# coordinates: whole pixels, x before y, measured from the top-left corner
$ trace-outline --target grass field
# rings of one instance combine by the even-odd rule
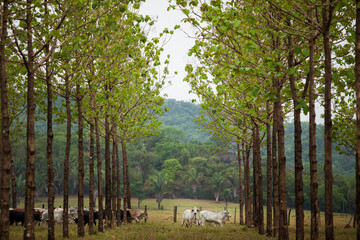
[[[84,239],[144,239],[148,240],[157,239],[233,239],[249,239],[253,240],[260,239],[273,239],[258,234],[256,229],[250,229],[245,226],[239,225],[239,205],[235,203],[227,203],[232,216],[228,222],[224,226],[224,228],[216,227],[209,224],[204,228],[198,227],[186,228],[185,226],[181,227],[182,214],[185,209],[189,209],[195,206],[201,207],[208,210],[224,210],[225,202],[216,203],[210,200],[172,199],[164,199],[161,204],[164,210],[157,210],[157,204],[155,199],[146,199],[141,204],[142,210],[147,204],[149,218],[147,224],[142,220],[140,224],[128,224],[112,229],[107,229],[102,233],[97,232],[92,235],[88,236],[88,226],[85,227],[86,235]],[[349,222],[350,216],[335,214],[334,218],[335,230],[335,239],[355,239],[355,229],[344,229],[344,226]],[[23,228],[20,226],[10,226],[10,239],[14,240],[23,238]],[[47,239],[47,225],[35,226],[35,231],[36,239]],[[305,238],[310,240],[310,212],[305,210]],[[291,218],[289,231],[291,239],[295,239],[295,210],[291,210]],[[77,239],[77,225],[72,223],[69,227],[69,239]],[[321,216],[320,239],[324,239],[324,215],[322,212]],[[56,239],[62,239],[62,226],[56,226],[55,231]],[[178,211],[177,216],[177,222],[174,224],[173,207],[177,206]],[[71,197],[70,202],[70,207],[76,207],[77,203],[76,197]],[[47,199],[44,198],[35,204],[35,207],[42,207],[42,203],[46,205]],[[62,206],[62,199],[58,196],[55,201],[55,206]],[[137,200],[133,198],[132,207],[137,208]],[[234,224],[235,207],[236,209],[236,224]],[[84,206],[88,206],[87,198]],[[266,218],[266,209],[264,209],[265,215]],[[19,207],[24,206],[21,203]]]

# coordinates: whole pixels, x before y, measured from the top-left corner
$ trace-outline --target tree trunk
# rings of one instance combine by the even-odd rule
[[[315,52],[314,48],[315,44],[315,39],[311,39],[309,42],[309,72],[308,76],[309,80],[309,151],[310,173],[310,186],[311,208],[311,239],[316,240],[319,238],[319,229],[320,215],[318,196],[317,166],[316,145],[316,126],[315,99],[315,83],[314,79],[315,77],[314,58]]]
[[[240,220],[240,224],[244,224],[243,217],[243,192],[242,175],[241,158],[241,152],[240,145],[241,144],[237,143],[237,154],[239,170],[239,198]]]
[[[105,226],[111,228],[111,178],[110,157],[110,137],[109,122],[108,115],[106,115],[105,118],[105,209],[106,219]]]
[[[32,0],[27,0],[26,20],[27,40],[27,50],[28,54],[27,59],[28,82],[27,97],[28,106],[27,107],[27,152],[26,175],[26,182],[25,205],[25,217],[24,236],[24,240],[35,239],[33,215],[34,215],[34,205],[35,183],[35,151],[36,153],[35,144],[35,110],[34,85],[34,62],[33,41],[32,14]]]
[[[125,140],[121,140],[122,149],[123,163],[123,201],[124,215],[124,219],[123,221],[125,225],[127,222],[127,213],[126,215],[127,209],[127,187],[126,180],[127,182],[126,175],[126,165],[125,167],[127,155],[126,150],[126,144]]]
[[[98,119],[99,118],[95,117],[95,121],[96,141],[97,163],[98,183],[98,203],[99,217],[98,230],[99,232],[103,232],[103,194],[102,175],[102,164],[101,155],[100,140],[100,136],[98,123]]]
[[[116,156],[116,171],[117,185],[116,189],[117,207],[117,226],[120,226],[121,220],[120,215],[121,203],[120,186],[120,163],[118,151],[118,144],[116,144],[115,152]]]
[[[295,80],[294,75],[290,75],[289,78],[292,95],[294,111],[294,142],[295,150],[294,148],[295,182],[295,187],[296,221],[296,239],[300,240],[304,239],[304,205],[303,182],[302,177],[303,173],[302,156],[302,147],[301,136],[302,130],[300,116],[301,112],[301,108],[297,108],[299,103],[295,84]],[[292,39],[289,35],[288,40],[289,49],[288,66],[289,69],[294,66],[294,59],[292,45]]]
[[[116,139],[113,134],[113,138],[112,157],[112,226],[116,226],[116,219],[117,221],[116,214],[116,176],[116,163],[115,165],[116,159]]]
[[[278,176],[277,145],[277,110],[278,104],[274,101],[273,108],[273,113],[274,111],[273,117],[272,138],[272,165],[273,187],[273,235],[271,235],[275,237],[279,236],[279,193],[278,180]],[[274,78],[273,83],[274,87],[277,88],[277,82]]]
[[[11,186],[12,192],[12,207],[15,208],[17,207],[17,190],[16,181],[15,170],[14,163],[13,159],[12,154],[11,155],[10,164],[11,178],[11,182],[12,188]],[[12,153],[12,147],[11,149],[11,153]]]
[[[95,206],[94,191],[94,186],[95,182],[94,177],[94,159],[95,155],[94,138],[94,118],[93,114],[94,114],[92,110],[95,109],[95,102],[94,104],[95,97],[95,93],[92,91],[90,94],[91,113],[92,115],[90,118],[90,144],[89,175],[89,231],[89,235],[93,234],[95,229],[94,228],[94,210]],[[90,84],[91,84],[89,81],[89,87],[91,87]]]
[[[260,148],[261,148],[260,131],[259,126],[256,122],[255,127],[255,136],[254,147],[253,151],[256,153],[257,175],[258,179],[257,184],[258,182],[258,188],[257,199],[258,197],[257,204],[258,204],[257,209],[258,220],[259,230],[259,234],[264,234],[264,224],[263,203],[263,195],[262,174],[262,170],[261,161]]]
[[[271,188],[272,180],[271,172],[272,168],[272,165],[271,160],[272,162],[271,155],[271,134],[270,117],[267,118],[269,123],[266,126],[266,131],[267,135],[266,139],[267,159],[267,165],[266,172],[267,176],[266,180],[267,192],[267,226],[266,228],[267,236],[272,236],[272,186]],[[271,111],[270,108],[270,104],[268,101],[266,104],[266,109],[269,117]]]
[[[356,227],[357,231],[356,235],[358,240],[360,239],[360,4],[360,0],[356,0],[356,26],[355,53],[356,53],[355,60],[355,75],[356,97],[356,113],[357,119],[356,123],[357,129],[357,137],[356,160],[356,215]]]
[[[332,130],[331,107],[331,90],[332,74],[331,57],[330,34],[330,29],[332,10],[332,6],[327,0],[322,0],[323,4],[330,4],[323,6],[322,12],[323,24],[323,41],[325,61],[324,63],[325,67],[325,73],[324,78],[325,84],[324,122],[324,138],[325,136],[324,147],[325,152],[324,159],[324,167],[325,189],[325,235],[326,239],[334,239],[333,212],[333,206],[332,202],[333,198],[332,187],[333,182],[332,167]]]
[[[80,90],[80,86],[78,83],[76,86],[77,103],[78,111],[78,236],[83,238],[85,234],[84,229],[84,188],[84,170],[83,149],[83,129],[82,108],[82,98]]]
[[[279,239],[289,239],[288,229],[287,222],[287,209],[286,186],[286,161],[284,141],[284,136],[283,113],[280,94],[282,86],[278,85],[277,92],[278,105],[277,110],[277,116],[278,122],[277,126],[278,134],[278,148],[279,170],[279,177],[278,181],[279,185]]]
[[[49,59],[46,62],[45,70],[47,86],[47,103],[48,101],[47,108],[47,157],[48,191],[48,239],[55,239],[54,232],[54,200],[55,196],[54,189],[54,173],[53,168],[52,149],[53,141],[52,120],[53,122],[52,103],[53,99],[52,94],[52,84],[51,79],[52,77],[49,68]],[[49,50],[47,46],[45,52],[47,54]]]
[[[259,181],[258,174],[259,174],[258,169],[256,145],[256,130],[254,126],[252,130],[253,144],[253,222],[255,227],[258,227],[259,225],[259,210],[258,212],[259,206],[258,198],[259,192],[259,186],[258,179]]]
[[[250,177],[250,168],[249,159],[250,153],[248,148],[246,146],[246,149],[243,155],[244,167],[244,175],[245,195],[245,222],[246,226],[250,228],[253,224],[252,220],[251,205],[251,196]],[[243,149],[245,149],[245,145],[243,141]]]
[[[129,174],[128,165],[128,161],[126,148],[126,144],[124,144],[123,149],[123,159],[125,163],[124,168],[125,166],[125,172],[126,182],[123,184],[126,184],[126,196],[127,208],[131,209],[131,201],[130,184]],[[125,191],[124,194],[125,196]]]
[[[68,238],[69,234],[68,233],[68,218],[69,196],[69,159],[70,155],[71,139],[71,111],[70,94],[69,79],[67,74],[66,72],[65,80],[66,90],[65,94],[66,108],[67,121],[66,132],[66,145],[64,161],[64,189],[63,210],[64,208],[63,215],[63,236],[64,238]]]
[[[1,183],[0,192],[0,208],[1,212],[0,219],[0,239],[9,239],[9,220],[10,186],[10,164],[11,157],[10,128],[9,118],[8,101],[7,84],[6,69],[5,48],[5,44],[7,37],[8,6],[9,2],[6,0],[4,0],[2,6],[1,21],[2,19],[1,26],[0,61],[0,69],[1,91],[1,131],[2,129],[1,138],[1,145],[0,166],[1,164],[0,173],[0,185]]]

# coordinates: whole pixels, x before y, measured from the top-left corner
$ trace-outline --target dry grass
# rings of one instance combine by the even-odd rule
[[[221,228],[208,224],[205,228],[197,227],[188,228],[180,226],[182,218],[182,212],[194,206],[202,207],[202,209],[215,210],[223,210],[225,206],[225,202],[216,203],[210,200],[172,199],[164,199],[162,203],[163,210],[158,211],[155,199],[145,199],[141,205],[142,210],[146,204],[150,215],[147,223],[142,222],[139,224],[127,224],[117,228],[111,229],[107,229],[102,233],[96,232],[92,235],[87,235],[88,227],[85,228],[86,234],[85,239],[144,239],[148,240],[157,239],[231,239],[272,239],[258,234],[256,229],[250,229],[244,226],[239,225],[239,219],[238,204],[234,203],[228,203],[228,208],[232,215],[229,221]],[[336,239],[355,239],[355,229],[344,229],[344,227],[350,219],[350,216],[335,215],[334,219]],[[20,226],[10,226],[10,239],[23,239],[23,228]],[[36,226],[35,231],[36,239],[47,239],[47,225]],[[310,211],[305,211],[305,239],[310,239]],[[289,230],[291,239],[295,239],[295,210],[292,210],[290,226]],[[69,228],[69,239],[77,239],[77,225],[71,224]],[[324,216],[322,212],[321,216],[320,239],[324,239]],[[62,239],[62,226],[56,226],[55,231],[56,239]],[[173,207],[178,205],[177,223],[173,223]],[[76,196],[70,199],[70,206],[75,207],[77,204]],[[45,198],[36,203],[36,207],[40,207],[47,201]],[[56,198],[55,206],[62,206],[62,198]],[[137,207],[137,201],[135,198],[132,203],[133,208]],[[234,223],[235,208],[237,208],[236,221],[236,226]],[[88,206],[87,200],[84,206]]]

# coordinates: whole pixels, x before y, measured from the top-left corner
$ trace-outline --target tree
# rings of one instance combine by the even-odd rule
[[[162,201],[164,196],[169,193],[169,187],[171,183],[171,181],[169,178],[167,173],[163,171],[160,171],[156,174],[150,177],[147,184],[151,191],[155,194],[156,200],[156,201],[158,204],[158,210],[160,210],[160,206],[161,202]]]
[[[355,174],[356,180],[356,222],[357,234],[356,232],[357,239],[360,239],[360,7],[359,0],[356,0],[356,24],[355,47],[355,51],[356,55],[355,60],[355,75],[356,97],[356,129],[357,127],[356,135],[357,139],[356,152],[356,176]]]

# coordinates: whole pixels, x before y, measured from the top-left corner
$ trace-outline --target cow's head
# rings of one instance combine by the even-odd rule
[[[68,213],[68,218],[74,220],[78,218],[78,212],[76,208],[69,208]]]
[[[228,221],[231,216],[230,212],[228,212],[230,211],[226,209],[227,210],[224,210],[225,217],[226,217]]]
[[[196,218],[196,216],[199,211],[200,210],[196,207],[194,207],[191,209],[191,213],[194,214],[195,220]]]

